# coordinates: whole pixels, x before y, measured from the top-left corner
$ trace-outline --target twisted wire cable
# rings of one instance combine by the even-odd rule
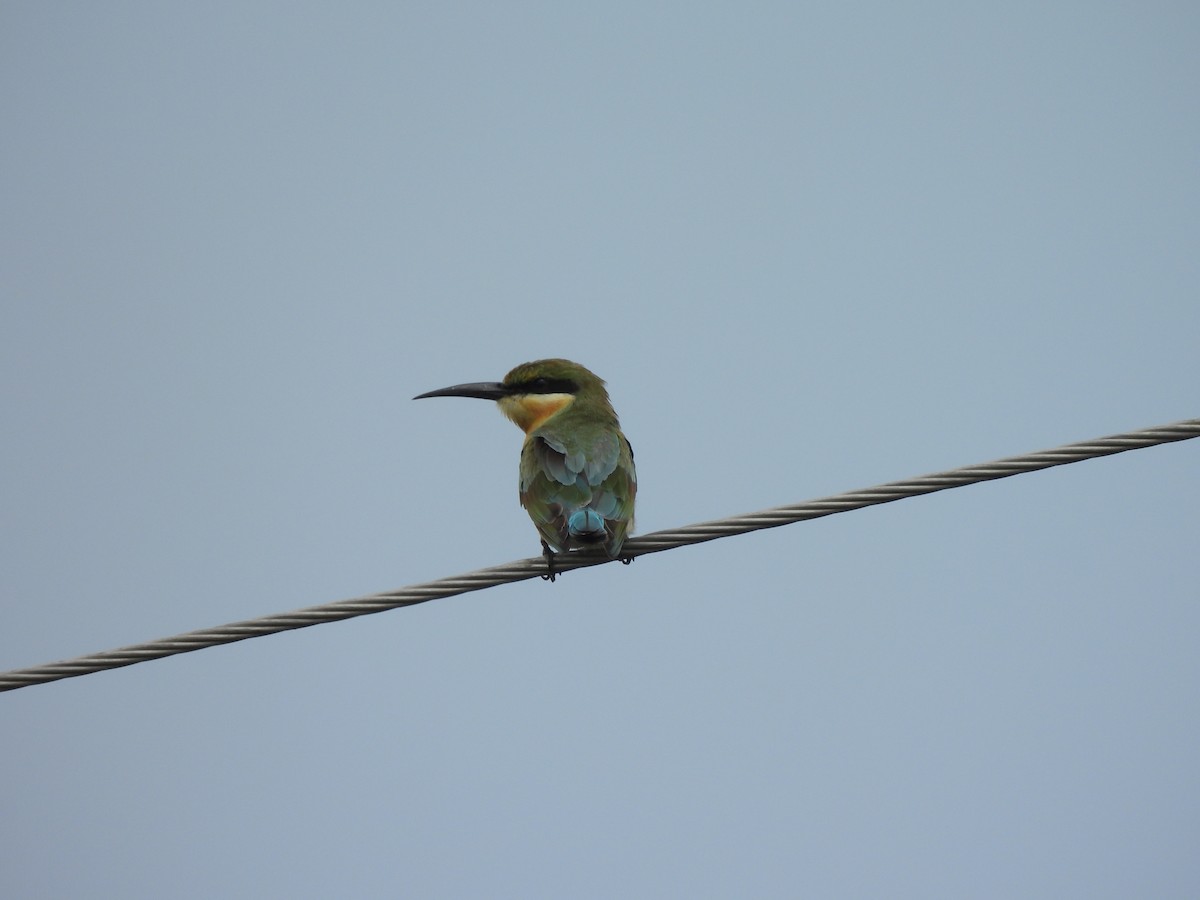
[[[1166,443],[1200,437],[1200,418],[1106,437],[876,486],[800,503],[644,535],[626,541],[622,552],[626,559],[767,528],[771,528],[902,499]],[[0,692],[129,665],[275,633],[370,614],[542,576],[546,571],[545,559],[539,556],[381,593],[238,622],[55,662],[0,673]],[[612,562],[600,551],[585,550],[556,554],[554,562],[557,573]]]

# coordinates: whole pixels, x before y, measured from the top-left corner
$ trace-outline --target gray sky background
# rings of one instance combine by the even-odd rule
[[[483,401],[408,399],[454,382],[497,379],[522,360],[566,355],[605,377],[639,462],[639,531],[646,532],[1200,415],[1200,10],[1191,3],[839,4],[117,4],[8,2],[0,6],[1,591],[0,668],[13,668],[459,573],[537,553],[537,537],[516,499],[518,432]],[[1200,611],[1196,577],[1200,444],[1189,441],[580,572],[1,695],[0,894],[6,897],[1194,897],[1200,894]]]

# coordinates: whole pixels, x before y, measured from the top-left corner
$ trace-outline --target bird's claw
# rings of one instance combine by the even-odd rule
[[[558,574],[555,568],[555,560],[556,554],[549,546],[545,540],[541,540],[543,556],[546,558],[547,572],[540,576],[543,580],[554,582]],[[619,561],[624,565],[629,565],[635,560],[636,556],[628,556],[618,557]]]
[[[541,575],[541,579],[554,582],[557,574],[554,567],[554,559],[555,555],[545,540],[541,541],[543,550],[543,554],[546,558],[547,562],[547,570],[546,574]]]

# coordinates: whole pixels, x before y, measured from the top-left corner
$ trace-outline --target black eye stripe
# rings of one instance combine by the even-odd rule
[[[544,394],[555,393],[568,393],[573,394],[578,392],[579,388],[577,384],[569,379],[560,379],[539,377],[512,386],[514,393]]]

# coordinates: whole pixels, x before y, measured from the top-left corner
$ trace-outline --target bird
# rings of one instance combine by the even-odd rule
[[[496,401],[501,412],[525,433],[519,468],[519,499],[538,531],[549,571],[542,577],[554,581],[554,553],[599,545],[611,559],[620,558],[622,547],[633,526],[637,484],[633,449],[622,432],[603,380],[581,364],[556,357],[524,363],[513,368],[502,381],[459,384],[418,395],[412,399],[439,397],[469,397]]]

